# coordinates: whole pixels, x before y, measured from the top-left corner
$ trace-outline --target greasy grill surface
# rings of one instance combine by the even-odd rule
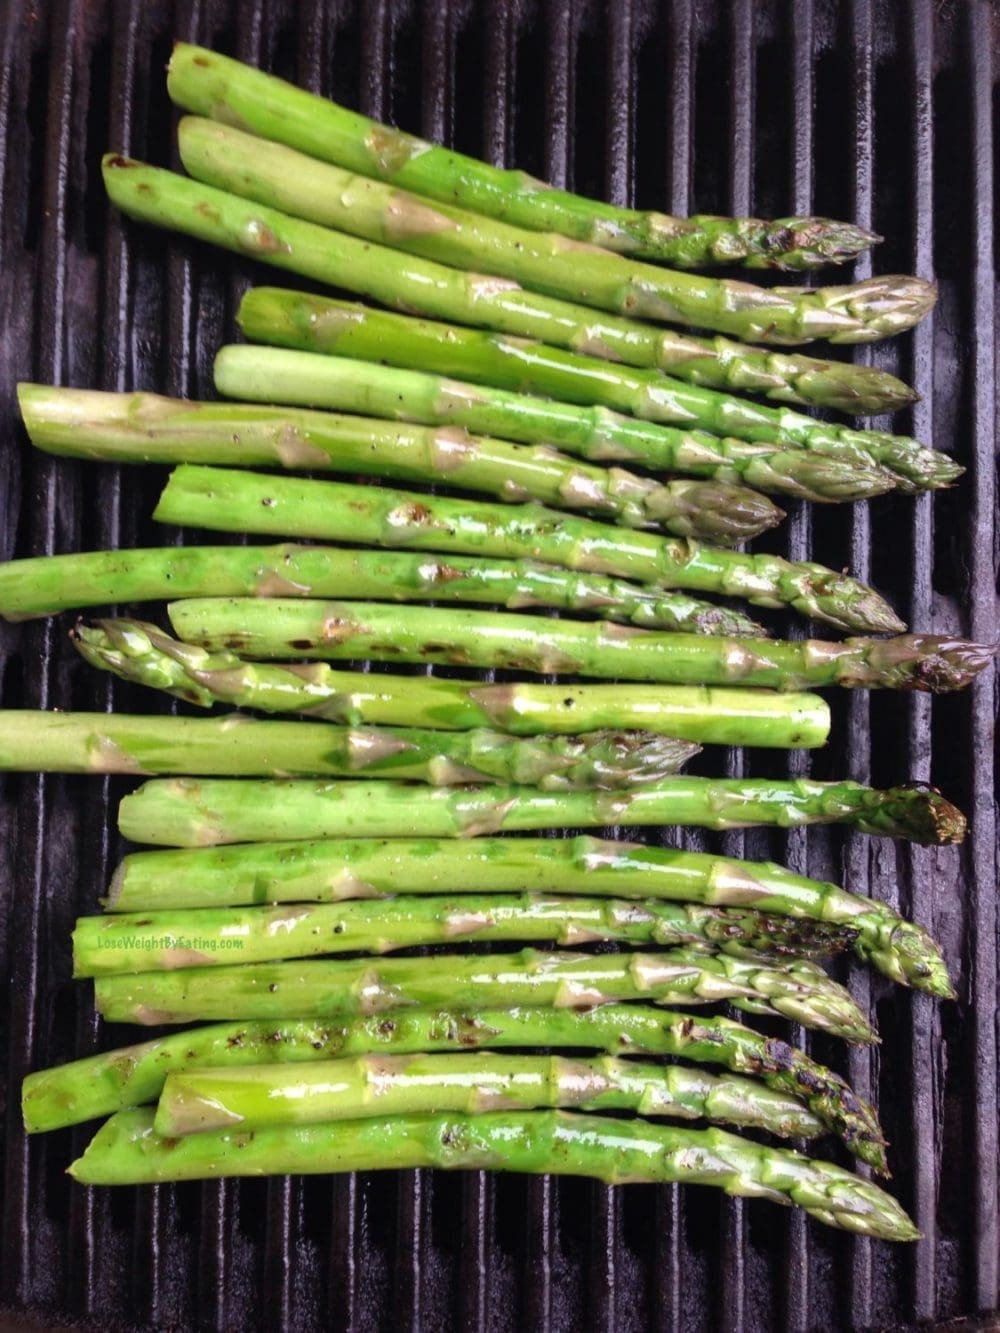
[[[878,268],[937,274],[942,301],[917,335],[861,353],[914,381],[924,397],[912,414],[913,432],[955,452],[971,471],[956,492],[792,516],[772,545],[871,577],[919,629],[996,639],[994,180],[998,19],[992,0],[237,0],[7,0],[0,8],[0,376],[0,557],[165,540],[148,518],[161,476],[59,462],[29,452],[15,421],[15,379],[210,396],[210,359],[254,270],[219,254],[121,224],[102,199],[98,155],[111,146],[160,162],[176,160],[163,73],[172,37],[205,42],[425,134],[617,201],[704,211],[847,215],[886,234]],[[0,969],[10,985],[0,1018],[6,1077],[0,1311],[102,1328],[717,1329],[905,1327],[997,1307],[996,829],[992,787],[995,680],[986,674],[964,696],[838,699],[834,744],[824,754],[790,756],[795,771],[885,781],[934,779],[972,815],[967,845],[933,852],[821,831],[727,836],[726,850],[777,859],[888,898],[943,939],[961,1001],[944,1006],[856,970],[850,984],[876,1015],[885,1043],[877,1054],[813,1040],[810,1047],[878,1099],[893,1146],[894,1186],[925,1236],[905,1250],[836,1235],[766,1204],[729,1202],[705,1190],[599,1187],[582,1181],[418,1174],[211,1184],[99,1193],[69,1185],[61,1170],[89,1138],[88,1127],[24,1142],[16,1106],[23,1073],[124,1039],[98,1030],[87,985],[68,982],[71,920],[94,907],[120,849],[113,820],[122,782],[23,777],[0,780]],[[161,701],[89,673],[66,646],[64,622],[0,628],[0,702],[4,706],[155,709]],[[785,755],[730,756],[729,771],[773,772]]]

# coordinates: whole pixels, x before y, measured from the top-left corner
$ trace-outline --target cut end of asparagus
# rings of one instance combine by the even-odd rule
[[[805,271],[828,265],[838,265],[852,261],[883,240],[878,234],[857,225],[826,218],[806,216],[782,219],[762,224],[754,251],[744,259],[745,267],[792,271]]]
[[[831,342],[845,344],[873,341],[894,336],[915,326],[933,309],[937,299],[937,287],[933,282],[911,275],[882,275],[839,289],[823,288],[824,303],[827,309],[836,309],[850,315],[856,324],[833,331],[829,336]]]

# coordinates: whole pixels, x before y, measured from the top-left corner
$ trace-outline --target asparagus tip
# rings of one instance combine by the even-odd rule
[[[882,237],[871,231],[856,224],[819,217],[800,219],[789,231],[788,249],[809,251],[816,256],[813,264],[840,264],[851,261],[882,241]]]
[[[914,924],[907,922],[900,922],[893,931],[892,942],[894,957],[898,964],[902,982],[940,999],[955,1000],[957,996],[944,960],[937,945],[926,931]]]
[[[963,842],[967,831],[967,821],[965,815],[935,788],[923,783],[913,783],[899,786],[885,793],[886,798],[881,812],[888,818],[888,827],[876,827],[871,831],[906,837],[923,845],[944,846]],[[876,814],[876,826],[880,822]]]
[[[858,322],[856,326],[831,334],[830,341],[834,343],[864,342],[892,336],[910,329],[921,321],[934,308],[938,293],[937,284],[919,276],[891,274],[874,277],[841,289],[837,294],[836,304],[850,312]],[[828,294],[837,289],[826,288]]]
[[[879,644],[876,651],[890,672],[897,663],[906,670],[905,686],[912,689],[940,693],[962,689],[991,664],[1000,649],[1000,644],[982,644],[970,641],[921,635],[905,635]]]
[[[740,255],[746,267],[788,271],[804,271],[827,265],[840,265],[854,260],[884,238],[859,225],[818,216],[802,216],[780,219],[758,225],[750,253]]]
[[[853,415],[873,415],[898,411],[919,401],[920,396],[913,388],[897,378],[877,369],[846,362],[824,361],[797,376],[798,389],[817,405],[838,410]]]
[[[896,487],[896,480],[888,471],[874,463],[866,464],[857,460],[797,450],[789,461],[794,464],[796,493],[800,498],[816,503],[834,503],[864,500],[887,493]],[[776,458],[776,467],[781,468]]]

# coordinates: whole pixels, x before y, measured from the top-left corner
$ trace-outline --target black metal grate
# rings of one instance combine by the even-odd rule
[[[120,223],[102,198],[98,156],[109,145],[158,162],[176,161],[162,72],[174,37],[205,42],[428,135],[621,202],[704,210],[850,214],[886,233],[877,264],[939,277],[941,304],[914,337],[874,348],[873,360],[912,379],[924,397],[913,413],[913,432],[955,451],[971,472],[954,493],[794,515],[775,544],[871,575],[919,628],[997,639],[995,153],[1000,17],[991,0],[340,0],[4,0],[0,7],[0,410],[0,556],[165,540],[148,520],[159,477],[54,462],[25,448],[11,390],[16,378],[209,396],[211,351],[226,335],[253,266]],[[943,938],[962,1000],[945,1007],[856,971],[850,985],[876,1015],[885,1043],[875,1055],[813,1039],[812,1049],[878,1098],[894,1148],[895,1187],[925,1235],[908,1250],[840,1237],[765,1204],[720,1201],[713,1192],[430,1173],[213,1184],[95,1193],[68,1184],[61,1169],[89,1138],[88,1128],[24,1141],[16,1105],[24,1072],[122,1040],[99,1032],[86,986],[68,982],[71,920],[94,906],[120,850],[113,824],[119,781],[0,779],[0,969],[10,982],[0,1032],[7,1053],[0,1310],[99,1328],[633,1330],[897,1328],[998,1306],[997,836],[993,788],[995,680],[985,675],[966,696],[840,700],[833,746],[817,756],[791,755],[799,771],[886,781],[933,778],[972,814],[972,835],[962,850],[920,851],[822,831],[727,836],[727,849],[775,858],[892,900]],[[86,672],[65,648],[62,623],[0,627],[0,705],[151,709],[156,701]],[[752,754],[727,761],[763,773],[786,758]]]

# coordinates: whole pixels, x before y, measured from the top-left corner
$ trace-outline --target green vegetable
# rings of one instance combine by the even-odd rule
[[[154,1120],[156,1133],[171,1137],[237,1127],[245,1129],[400,1115],[456,1111],[471,1115],[496,1110],[568,1107],[586,1111],[633,1110],[642,1115],[707,1121],[768,1131],[780,1137],[818,1138],[824,1133],[822,1124],[795,1099],[769,1090],[754,1081],[731,1075],[719,1076],[677,1065],[665,1066],[604,1056],[596,1058],[461,1053],[438,1055],[366,1055],[305,1065],[276,1065],[238,1069],[208,1068],[167,1075]]]
[[[248,663],[229,651],[211,652],[173,639],[155,626],[136,621],[120,620],[77,626],[71,636],[79,652],[90,664],[205,707],[215,701],[271,712],[298,712],[347,724],[410,725],[450,730],[488,727],[519,735],[588,733],[596,729],[652,732],[704,743],[777,747],[814,747],[825,743],[830,723],[829,708],[819,696],[742,689],[632,684],[549,685],[532,682],[488,684],[433,677],[338,671],[323,663]]]
[[[603,939],[628,944],[686,945],[704,944],[739,957],[754,949],[763,953],[821,957],[839,952],[856,938],[856,931],[822,922],[768,915],[750,908],[716,908],[656,901],[558,897],[527,893],[502,895],[468,892],[442,897],[400,897],[385,901],[166,910],[79,917],[73,932],[74,977],[83,977],[184,967],[258,963],[349,952],[380,954],[423,945],[463,942],[554,942],[567,947]]]
[[[624,1000],[648,1000],[665,1005],[701,1005],[726,1000],[753,1013],[775,1014],[853,1041],[870,1042],[877,1039],[849,993],[814,964],[803,960],[778,963],[755,956],[744,959],[691,947],[650,954],[608,954],[542,953],[529,948],[513,954],[441,954],[430,957],[396,957],[279,962],[99,976],[94,982],[97,1010],[109,1021],[160,1025],[194,1020],[302,1018],[323,1018],[344,1021],[407,1005],[453,1006],[469,1010],[522,1005],[553,1005],[557,1008],[582,1008]]]
[[[502,505],[368,486],[184,465],[173,470],[153,515],[160,521],[242,533],[257,532],[472,555],[539,559],[568,568],[615,575],[658,586],[741,597],[755,604],[774,607],[786,605],[845,630],[895,632],[905,628],[879,594],[853,579],[812,562],[791,562],[770,554],[749,554],[704,547],[690,540],[626,530],[531,505]]]
[[[545,294],[625,316],[715,330],[752,342],[796,344],[823,338],[842,343],[869,342],[905,331],[921,320],[935,304],[936,288],[921,278],[892,275],[844,286],[819,288],[768,288],[657,267],[592,247],[570,244],[558,235],[530,231],[414,195],[381,182],[347,172],[287,147],[202,118],[184,117],[178,131],[181,160],[190,175],[206,184],[293,216],[462,270],[491,274]]]
[[[441,483],[511,501],[534,499],[565,510],[590,512],[629,527],[655,527],[729,544],[741,542],[777,524],[784,515],[772,502],[745,487],[690,478],[663,482],[614,468],[586,464],[543,446],[533,448],[469,434],[459,427],[423,428],[363,417],[243,404],[198,403],[180,399],[20,385],[22,412],[35,440],[54,441],[55,449],[128,462],[192,462],[320,470],[428,484]],[[367,394],[359,376],[359,409],[395,416],[391,379],[380,399],[379,380],[399,373],[357,363],[376,386]]]
[[[798,1099],[857,1155],[884,1174],[886,1170],[884,1138],[873,1108],[856,1096],[841,1078],[793,1046],[728,1019],[638,1005],[607,1005],[585,1010],[533,1008],[468,1012],[455,1009],[400,1009],[339,1025],[306,1021],[231,1023],[201,1026],[27,1075],[22,1088],[22,1108],[27,1132],[56,1129],[158,1099],[168,1073],[217,1066],[232,1068],[276,1062],[309,1062],[371,1052],[393,1054],[519,1047],[590,1048],[619,1054],[673,1056],[754,1077],[775,1092]]]
[[[854,895],[834,884],[806,878],[773,863],[741,861],[710,854],[581,836],[558,839],[515,838],[346,840],[259,843],[242,846],[142,852],[125,857],[114,874],[105,905],[114,912],[148,913],[170,908],[223,908],[255,903],[328,902],[395,894],[498,893],[584,894],[633,899],[667,899],[728,909],[750,907],[759,912],[825,923],[856,932],[855,953],[895,980],[946,998],[954,995],[939,949],[924,929],[904,920],[886,903]]]
[[[676,358],[676,333],[525,291],[513,282],[455,270],[323,228],[116,154],[103,159],[104,182],[112,201],[130,217],[172,229],[324,283],[370,297],[384,305],[440,319],[489,328],[589,355],[644,367],[670,366]],[[882,470],[869,468],[864,478],[851,480],[856,470],[831,459],[816,459],[812,488],[828,487],[841,498],[858,498],[885,490],[892,482]],[[717,406],[745,421],[744,411],[758,411],[757,405],[723,394]],[[664,386],[677,393],[686,386],[668,380]],[[689,437],[689,444],[701,446],[710,437]],[[962,471],[951,464],[954,476]]]
[[[495,373],[491,358],[488,380],[498,379],[520,391],[312,352],[234,343],[218,350],[213,373],[217,390],[227,397],[396,416],[417,422],[467,428],[531,442],[551,442],[564,450],[596,461],[627,458],[643,467],[706,472],[718,479],[732,475],[766,490],[791,490],[804,498],[841,499],[843,470],[828,473],[830,463],[869,475],[876,469],[886,477],[876,489],[865,482],[866,495],[894,487],[910,492],[947,486],[961,473],[950,457],[908,438],[825,425],[788,409],[780,410],[666,380],[652,372],[609,371],[599,359],[581,368],[569,353],[533,353],[530,345],[521,345],[517,375]],[[701,449],[701,436],[690,438],[694,427],[724,436],[748,436],[741,444],[726,438]],[[575,405],[523,394],[528,388],[586,399]],[[636,412],[633,418],[607,410],[611,406]],[[797,466],[789,466],[788,451],[797,451]],[[683,425],[681,433],[657,419]]]
[[[803,778],[776,779],[675,777],[649,786],[613,793],[552,791],[521,787],[441,788],[374,781],[228,781],[221,779],[164,779],[148,781],[120,803],[119,830],[132,841],[171,846],[195,846],[340,837],[471,837],[490,833],[622,825],[696,825],[717,829],[755,826],[795,827],[810,823],[846,823],[863,832],[937,845],[963,841],[966,827],[964,816],[933,789],[906,786],[881,790],[850,781],[825,783]]]
[[[647,627],[755,637],[764,635],[763,629],[740,611],[673,592],[643,587],[600,575],[566,570],[532,561],[452,556],[445,561],[410,552],[285,545],[273,546],[194,546],[85,552],[0,562],[0,614],[13,621],[89,606],[200,596],[333,596],[382,600],[495,603],[513,610],[531,606],[553,607]]]
[[[427,320],[300,291],[257,286],[244,295],[237,314],[240,327],[251,341],[420,369],[510,389],[544,393],[547,363],[561,367],[552,375],[551,386],[564,400],[612,406],[632,379],[630,371],[597,359],[598,353],[583,357],[519,338]],[[647,336],[658,345],[657,369],[637,376],[651,390],[669,394],[672,385],[658,371],[668,371],[672,378],[705,388],[761,395],[773,401],[811,405],[873,415],[907,406],[917,397],[909,387],[887,373],[871,367],[735,343],[720,336],[701,338],[687,332],[649,328]],[[641,403],[635,403],[635,415],[642,416]],[[634,410],[624,401],[620,410]]]
[[[442,785],[500,780],[530,784],[552,791],[583,785],[614,787],[657,781],[665,774],[674,772],[699,749],[686,742],[639,732],[594,731],[579,737],[516,738],[480,729],[460,733],[413,728],[346,728],[327,722],[262,721],[238,714],[209,718],[7,710],[0,711],[0,771],[251,776],[390,774],[395,777]]]
[[[154,1134],[152,1109],[141,1108],[119,1112],[107,1122],[68,1170],[82,1184],[147,1184],[162,1181],[244,1175],[334,1172],[422,1167],[482,1169],[591,1176],[609,1183],[648,1181],[714,1184],[731,1194],[747,1194],[801,1206],[821,1222],[889,1240],[916,1240],[919,1234],[900,1206],[878,1187],[831,1163],[810,1159],[789,1150],[766,1147],[717,1129],[697,1130],[554,1111],[396,1117],[312,1126],[281,1127],[254,1132],[225,1131],[165,1139]]]
[[[552,188],[517,171],[504,170],[403,133],[210,50],[178,42],[167,71],[170,96],[181,107],[246,129],[357,173],[393,181],[401,186],[530,229],[555,232],[618,252],[656,259],[680,269],[742,262],[745,266],[799,270],[852,259],[881,239],[863,228],[823,218],[803,217],[768,220],[703,216],[684,218],[618,207]]]
[[[554,620],[482,610],[291,599],[217,599],[176,601],[167,608],[173,627],[182,639],[213,651],[232,649],[238,656],[260,659],[304,658],[361,659],[512,669],[677,685],[754,686],[782,690],[829,686],[946,691],[963,688],[993,660],[997,648],[931,635],[905,635],[889,639],[852,638],[843,642],[750,640],[651,631],[587,621]]]

